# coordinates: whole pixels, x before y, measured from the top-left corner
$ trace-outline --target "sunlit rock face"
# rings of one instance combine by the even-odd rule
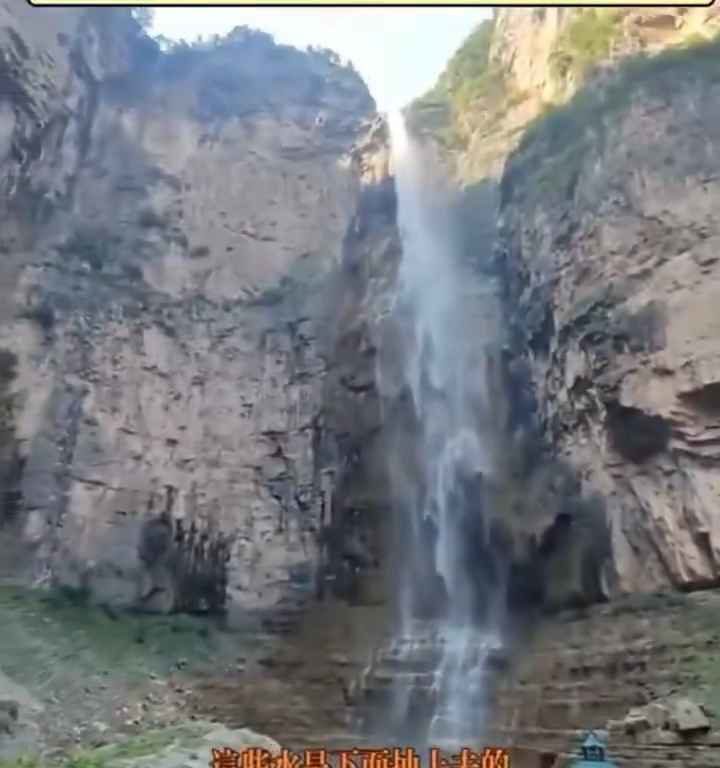
[[[603,599],[619,592],[675,587],[692,589],[718,583],[717,539],[712,510],[717,489],[714,443],[716,426],[714,225],[709,214],[715,198],[717,39],[720,21],[717,9],[616,9],[501,9],[451,70],[457,82],[446,81],[445,124],[435,94],[413,105],[414,125],[437,140],[452,172],[465,187],[466,227],[475,228],[490,207],[499,229],[494,257],[486,261],[481,274],[498,276],[505,292],[503,316],[510,335],[504,393],[512,405],[504,477],[494,490],[493,503],[504,525],[512,526],[515,600],[563,604]],[[468,245],[481,255],[481,238]],[[466,64],[476,77],[462,80]]]
[[[334,472],[345,448],[336,446],[326,377],[333,364],[338,296],[346,296],[346,262],[392,251],[392,193],[388,189],[382,125],[374,123],[374,104],[358,75],[328,56],[275,45],[268,35],[241,29],[208,49],[180,48],[162,54],[125,11],[36,10],[19,4],[2,9],[2,79],[7,83],[0,108],[0,164],[2,168],[2,328],[2,568],[14,574],[89,590],[98,600],[162,610],[214,608],[225,599],[242,608],[278,606],[312,587],[323,493],[331,499]]]
[[[720,274],[717,249],[720,238],[714,212],[720,191],[718,180],[720,137],[717,118],[720,108],[716,45],[688,49],[628,70],[574,99],[558,115],[529,134],[506,167],[502,188],[502,235],[499,256],[508,277],[508,308],[529,362],[542,430],[560,457],[575,468],[585,490],[599,492],[606,501],[611,540],[610,589],[616,591],[644,591],[673,586],[688,590],[716,584],[720,574],[715,506],[720,482],[717,445],[720,383],[718,361]]]
[[[448,155],[449,165],[461,181],[474,182],[502,175],[506,157],[518,146],[526,128],[549,109],[565,102],[583,87],[589,71],[611,69],[628,57],[653,54],[711,39],[720,28],[720,15],[717,8],[515,8],[498,8],[486,23],[492,27],[486,48],[475,50],[476,61],[460,66],[456,73],[456,97],[452,111],[453,140]],[[463,86],[472,97],[462,97]]]

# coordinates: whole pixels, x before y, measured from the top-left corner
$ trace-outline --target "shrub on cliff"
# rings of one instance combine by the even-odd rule
[[[466,140],[458,124],[458,118],[464,113],[478,106],[491,115],[499,110],[506,96],[506,89],[502,72],[490,64],[489,55],[495,20],[488,20],[478,25],[453,56],[435,86],[411,104],[408,111],[408,121],[411,129],[421,133],[431,133],[448,148],[461,148]]]
[[[594,81],[583,88],[564,106],[550,108],[529,125],[516,152],[508,159],[501,186],[502,205],[522,197],[530,206],[541,203],[547,207],[571,199],[584,166],[593,155],[603,151],[608,135],[620,114],[640,98],[669,103],[694,86],[705,87],[720,81],[720,40],[710,40],[694,45],[685,44],[652,56],[642,55],[626,59],[603,80]]]
[[[593,64],[608,58],[612,51],[613,43],[622,36],[622,19],[628,9],[602,9],[589,8],[579,10],[576,18],[571,21],[558,38],[556,46],[550,58],[551,73],[560,80],[571,74],[580,80]]]

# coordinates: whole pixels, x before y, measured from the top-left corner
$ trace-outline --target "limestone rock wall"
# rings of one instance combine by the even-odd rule
[[[241,28],[207,49],[179,47],[163,54],[126,11],[38,10],[15,3],[1,4],[3,98],[0,102],[1,247],[2,459],[3,504],[0,514],[0,568],[7,574],[89,590],[99,600],[165,610],[180,607],[202,608],[217,600],[216,585],[227,586],[231,603],[244,609],[273,607],[311,589],[324,499],[323,472],[342,459],[344,448],[335,445],[332,420],[322,417],[331,393],[325,387],[333,341],[326,333],[352,249],[371,251],[383,238],[372,230],[368,202],[383,182],[382,143],[373,132],[374,104],[358,75],[328,56],[275,45],[269,36]],[[392,222],[383,218],[387,238],[392,239]]]
[[[596,72],[610,69],[628,56],[653,55],[659,51],[691,45],[713,38],[718,33],[720,16],[715,8],[501,8],[474,30],[468,28],[468,36],[451,60],[433,88],[408,106],[407,113],[415,130],[437,142],[451,172],[464,185],[500,178],[507,155],[516,148],[528,126],[548,110],[567,101]]]
[[[717,158],[715,64],[720,16],[716,9],[501,9],[495,14],[489,35],[475,35],[475,61],[468,54],[449,68],[457,82],[439,83],[452,119],[437,138],[464,192],[468,252],[480,268],[476,280],[498,275],[505,294],[502,324],[511,325],[504,392],[513,406],[502,465],[506,471],[493,490],[491,504],[503,524],[513,529],[513,592],[552,603],[593,600],[619,592],[674,587],[692,589],[717,583],[717,540],[713,511],[718,492],[714,448],[716,422],[714,226],[710,212],[714,199]],[[415,117],[432,135],[437,95],[414,104]],[[478,226],[478,221],[495,217],[499,230]],[[490,259],[488,241],[498,243]]]
[[[604,499],[610,528],[612,573],[607,573],[609,592],[653,590],[670,586],[689,590],[716,584],[720,575],[716,509],[719,487],[717,440],[720,381],[718,374],[718,233],[713,211],[720,194],[718,185],[720,92],[717,85],[717,43],[679,51],[621,68],[618,74],[595,83],[526,134],[521,145],[506,166],[501,189],[502,212],[499,260],[506,275],[508,310],[515,324],[517,349],[526,350],[542,430],[560,458],[576,470],[585,492],[599,492]]]

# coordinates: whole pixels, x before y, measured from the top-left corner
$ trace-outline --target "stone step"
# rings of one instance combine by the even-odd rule
[[[445,713],[433,717],[430,725],[428,738],[430,742],[439,747],[450,744],[461,744],[465,746],[476,739],[476,735],[478,731],[478,723],[472,723],[464,718]]]
[[[415,650],[411,653],[406,654],[394,653],[382,653],[377,656],[374,666],[388,671],[407,672],[432,672],[442,660],[442,652],[438,649],[432,649]]]
[[[551,680],[544,681],[540,680],[533,683],[522,683],[514,681],[500,682],[496,688],[498,695],[514,694],[521,696],[540,691],[545,695],[554,696],[578,696],[585,695],[594,696],[598,689],[597,681],[581,680],[558,682]],[[674,671],[660,671],[654,672],[650,670],[647,674],[623,676],[622,680],[623,688],[629,690],[639,686],[644,687],[663,684],[674,685],[685,680],[687,676]]]
[[[547,648],[541,653],[532,654],[533,667],[539,665],[556,668],[570,669],[575,667],[617,665],[619,673],[627,666],[643,660],[652,660],[654,664],[659,657],[696,656],[698,652],[697,642],[683,640],[673,643],[648,640],[632,645],[609,645],[599,646],[589,643],[580,648],[570,649],[566,646],[560,646],[556,649]],[[552,664],[542,664],[547,660]]]
[[[367,705],[377,706],[382,703],[387,703],[391,702],[395,699],[405,697],[410,701],[415,703],[422,702],[436,702],[439,696],[437,689],[432,686],[425,686],[411,687],[396,689],[391,686],[384,686],[376,688],[366,688],[363,692],[363,696],[364,700]]]
[[[395,671],[384,668],[373,669],[371,674],[367,676],[365,683],[365,687],[378,687],[383,688],[388,687],[399,686],[413,688],[417,687],[422,688],[434,687],[436,683],[436,676],[434,672]]]
[[[501,697],[494,698],[493,708],[493,721],[500,723],[521,723],[525,720],[532,722],[538,727],[548,729],[563,728],[604,727],[608,720],[622,719],[630,706],[639,706],[648,702],[648,697],[643,697],[639,694],[620,696],[598,695],[581,699],[553,699],[537,693],[523,697],[517,696],[509,701]]]
[[[411,653],[405,654],[379,653],[373,666],[384,674],[389,674],[406,672],[423,673],[432,672],[438,669],[445,660],[442,649],[436,648],[416,650]],[[477,672],[479,674],[484,670],[490,673],[496,669],[503,669],[507,663],[506,657],[499,653],[485,655],[478,653],[469,652],[458,665],[452,661],[446,666],[461,673],[465,672],[473,674]]]

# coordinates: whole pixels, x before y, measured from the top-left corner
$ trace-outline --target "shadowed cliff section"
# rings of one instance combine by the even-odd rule
[[[357,241],[368,251],[393,237],[392,207],[383,189],[382,139],[373,140],[374,103],[359,76],[328,51],[303,52],[276,44],[265,34],[242,27],[208,45],[159,47],[126,10],[34,9],[22,5],[2,7],[0,127],[2,275],[0,348],[12,365],[3,376],[3,415],[2,492],[13,508],[3,514],[0,548],[20,556],[11,573],[34,583],[63,584],[104,603],[164,611],[237,609],[297,613],[313,591],[325,480],[345,458],[345,443],[333,449],[335,425],[323,415],[337,392],[324,384],[333,362],[328,318],[335,310],[328,290],[345,282],[343,272]],[[375,215],[387,202],[389,215]]]

